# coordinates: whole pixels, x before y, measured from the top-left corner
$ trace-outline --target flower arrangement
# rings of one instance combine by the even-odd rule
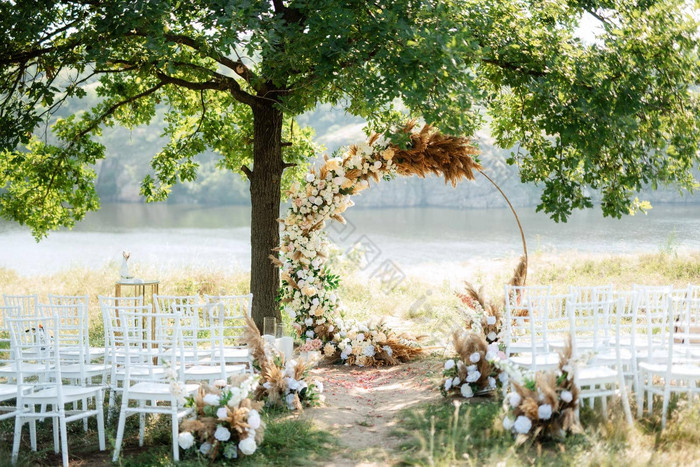
[[[571,361],[571,341],[560,354],[559,367],[557,371],[539,372],[531,378],[527,378],[521,383],[513,382],[514,391],[508,394],[504,403],[506,414],[503,420],[503,428],[516,434],[516,442],[520,444],[527,441],[548,437],[561,440],[568,433],[578,433],[582,431],[577,413],[578,403],[578,389],[573,380],[573,371]]]
[[[500,305],[487,297],[482,286],[478,290],[470,283],[465,281],[465,291],[455,293],[467,309],[463,310],[466,315],[466,327],[475,333],[483,336],[486,340],[488,344],[494,343],[499,341],[503,325],[503,310],[505,306],[505,296]],[[527,268],[527,259],[523,256],[520,260],[508,285],[519,286],[524,285]]]
[[[202,384],[196,395],[188,397],[185,405],[194,409],[195,417],[183,420],[180,425],[178,444],[184,450],[195,449],[212,460],[216,460],[222,456],[227,459],[233,459],[254,454],[263,439],[265,425],[260,416],[262,403],[251,400],[250,396],[257,387],[256,377],[238,377],[237,383],[229,385],[223,380],[212,386]]]
[[[267,346],[257,327],[250,317],[247,317],[247,327],[242,340],[249,346],[253,360],[253,364],[260,373],[260,383],[254,391],[254,399],[264,401],[266,405],[273,407],[285,407],[291,410],[300,410],[304,407],[314,406],[323,402],[323,383],[309,375],[309,366],[306,362],[299,360],[293,360],[285,361],[284,356],[271,347]]]
[[[451,394],[460,394],[465,398],[470,398],[477,394],[486,394],[502,387],[508,383],[508,375],[499,363],[506,360],[506,356],[498,347],[497,343],[488,344],[482,335],[474,333],[467,333],[457,329],[453,334],[453,342],[458,358],[447,360],[444,365],[443,375],[445,379],[441,386],[441,393],[446,397]]]
[[[324,343],[319,339],[309,339],[302,345],[298,349],[299,352],[307,352],[320,351]]]
[[[414,345],[404,345],[405,337],[390,339],[360,340],[363,350],[357,350],[353,345],[351,353],[344,352],[348,342],[341,344],[359,325],[346,326],[338,315],[342,305],[334,290],[339,286],[339,278],[330,272],[325,263],[329,257],[327,237],[323,229],[327,221],[346,223],[342,215],[353,203],[350,197],[369,187],[369,181],[392,177],[397,174],[424,176],[428,173],[441,174],[454,185],[461,178],[474,179],[473,171],[481,169],[471,156],[477,152],[467,139],[444,136],[427,126],[418,132],[412,132],[414,124],[410,122],[404,129],[404,140],[410,141],[405,150],[374,135],[368,142],[351,146],[342,157],[327,158],[320,170],[312,169],[301,182],[293,185],[288,194],[292,203],[287,215],[283,220],[279,257],[271,256],[271,260],[281,269],[281,283],[280,298],[282,308],[292,319],[293,325],[302,339],[318,339],[334,348],[324,346],[324,355],[345,354],[347,364],[397,363],[414,354]],[[390,347],[392,352],[385,351],[384,347]]]

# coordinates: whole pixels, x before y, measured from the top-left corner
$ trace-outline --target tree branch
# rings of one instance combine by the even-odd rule
[[[244,165],[241,167],[241,171],[245,174],[249,181],[251,181],[253,176],[253,172],[245,165]]]

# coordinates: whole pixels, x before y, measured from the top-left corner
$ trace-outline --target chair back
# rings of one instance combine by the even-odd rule
[[[175,295],[160,295],[154,294],[153,298],[155,305],[155,311],[158,313],[167,313],[175,310],[172,306],[189,305],[193,305],[197,303],[200,298],[196,295],[183,296]]]
[[[153,313],[151,306],[133,306],[122,309],[120,313],[125,354],[125,379],[127,387],[139,382],[170,382],[170,373],[165,371],[168,367],[178,374],[181,370],[182,360],[178,360],[178,356],[182,355],[180,321],[174,313]]]
[[[669,301],[667,300],[673,295],[673,289],[669,286],[641,286],[635,285],[634,289],[639,292],[634,310],[634,321],[637,326],[642,326],[644,334],[642,339],[636,339],[635,344],[638,348],[641,345],[646,347],[649,352],[648,356],[651,360],[652,354],[657,352],[660,347],[665,348],[669,330],[667,317]]]
[[[669,297],[668,304],[669,340],[668,339],[669,355],[670,361],[678,362],[685,365],[690,364],[696,367],[700,365],[700,298],[676,297]]]
[[[20,399],[26,389],[39,387],[43,389],[56,388],[60,402],[62,398],[62,384],[60,376],[60,361],[55,340],[58,326],[58,317],[42,317],[34,315],[7,319],[10,331],[17,385],[19,386],[17,407],[22,407]],[[40,378],[34,378],[39,373]]]
[[[171,304],[174,315],[179,319],[182,342],[183,353],[182,355],[185,365],[193,364],[197,364],[206,357],[211,355],[213,344],[213,336],[210,324],[208,309],[204,304],[185,304]]]
[[[36,311],[38,303],[38,294],[24,295],[10,295],[4,294],[3,296],[4,304],[7,306],[15,306],[20,308],[19,312],[23,315],[33,315]]]
[[[87,311],[85,305],[79,302],[74,302],[70,304],[41,305],[45,313],[56,318],[57,326],[55,337],[57,348],[62,364],[78,364],[81,377],[80,379],[84,380],[85,365],[90,363],[89,352],[89,347],[86,322],[87,320]]]
[[[614,300],[606,300],[596,301],[590,300],[582,301],[574,295],[569,300],[567,304],[570,325],[573,356],[577,358],[586,354],[593,358],[597,354],[610,349],[611,337],[617,335],[613,322],[618,320],[611,319],[611,314],[618,308]]]
[[[252,309],[252,294],[237,296],[216,296],[204,295],[206,309],[209,316],[212,339],[212,360],[223,360],[225,354],[229,354],[237,349],[248,349],[241,339],[247,327],[246,317],[249,317]],[[244,359],[248,359],[247,353]]]
[[[8,319],[17,318],[20,316],[20,308],[17,306],[0,306],[0,367],[7,365],[14,364],[14,359],[11,352],[11,341],[9,323]]]
[[[573,295],[574,299],[579,301],[598,302],[610,300],[614,299],[613,295],[614,289],[612,284],[597,286],[569,286],[569,293]]]

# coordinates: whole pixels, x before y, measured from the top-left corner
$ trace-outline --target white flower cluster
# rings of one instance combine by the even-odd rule
[[[443,384],[442,389],[446,395],[450,390],[455,390],[459,388],[459,391],[463,397],[470,398],[474,396],[475,391],[497,389],[499,382],[503,385],[508,382],[508,375],[502,371],[500,364],[505,356],[499,351],[497,342],[488,345],[486,354],[482,356],[482,352],[474,352],[468,356],[468,365],[460,359],[450,359],[445,362],[443,370],[446,377]],[[492,376],[489,376],[484,380],[477,364],[482,361],[482,358],[489,362],[495,368],[499,370],[498,375],[498,380]],[[482,379],[481,387],[476,384]],[[459,376],[466,374],[464,380]]]
[[[386,144],[372,146],[366,143],[361,143],[342,157],[328,159],[318,173],[314,170],[306,176],[301,184],[297,183],[291,189],[291,206],[283,224],[280,251],[282,262],[282,297],[284,311],[291,317],[300,336],[305,339],[320,338],[332,346],[326,345],[323,350],[325,355],[332,355],[339,349],[345,361],[352,355],[370,360],[381,348],[382,338],[371,339],[365,336],[359,340],[357,331],[351,338],[352,329],[346,330],[336,311],[340,308],[340,301],[336,294],[326,288],[328,273],[324,266],[328,255],[328,243],[323,227],[326,221],[333,219],[342,221],[342,213],[353,204],[349,196],[369,187],[367,177],[373,175],[379,176],[391,173],[395,168],[392,160],[395,150]]]
[[[309,384],[304,380],[299,380],[295,379],[296,369],[298,362],[295,360],[290,360],[285,363],[285,371],[284,373],[286,385],[284,400],[289,410],[296,410],[295,401],[298,397],[299,400],[306,397],[306,393],[309,388]],[[321,399],[322,398],[323,386],[320,381],[315,381],[310,384]]]
[[[213,385],[220,391],[216,393],[211,392],[206,394],[202,397],[203,406],[202,413],[197,413],[198,416],[210,416],[214,413],[218,422],[213,433],[209,433],[207,437],[197,450],[202,454],[207,456],[211,453],[215,442],[221,443],[223,448],[220,452],[228,459],[237,458],[239,453],[248,456],[254,454],[257,449],[256,435],[262,424],[260,413],[250,406],[250,401],[246,401],[247,405],[242,403],[257,388],[259,376],[251,376],[236,386],[228,386],[224,380],[217,380]],[[192,448],[195,444],[194,434],[190,431],[182,431],[178,437],[178,445],[185,450]],[[245,409],[245,422],[248,426],[242,431],[239,426],[232,425],[232,415],[234,411],[238,412]],[[241,419],[235,422],[240,423]]]

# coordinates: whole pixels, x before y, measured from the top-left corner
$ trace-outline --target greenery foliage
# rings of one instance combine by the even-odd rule
[[[150,200],[164,200],[176,183],[195,179],[200,163],[197,156],[208,150],[219,154],[218,167],[239,172],[252,161],[254,109],[271,105],[284,115],[283,162],[298,165],[286,177],[293,178],[304,170],[303,163],[315,151],[310,132],[293,124],[292,118],[325,102],[344,107],[349,113],[367,119],[372,129],[384,130],[409,116],[421,117],[445,133],[471,135],[488,120],[501,147],[518,147],[508,162],[519,165],[522,180],[544,185],[540,208],[562,221],[575,209],[592,206],[590,188],[602,192],[602,212],[613,217],[646,207],[635,195],[644,184],[674,183],[685,190],[695,187],[690,169],[698,162],[699,131],[697,21],[685,0],[570,0],[563,2],[508,0],[487,3],[477,0],[394,0],[377,3],[337,1],[164,0],[127,2],[78,0],[67,2],[1,2],[0,10],[0,128],[0,215],[31,226],[37,239],[61,225],[69,226],[97,207],[94,164],[106,156],[103,145],[93,142],[103,126],[121,125],[132,129],[151,121],[164,109],[163,145],[152,158],[152,172],[143,179],[142,192]],[[90,110],[58,120],[51,118],[66,101],[85,97],[94,88],[98,99]],[[584,12],[596,18],[602,31],[590,45],[575,36]],[[51,139],[37,132],[46,124],[51,125]],[[389,135],[399,144],[402,134]]]

